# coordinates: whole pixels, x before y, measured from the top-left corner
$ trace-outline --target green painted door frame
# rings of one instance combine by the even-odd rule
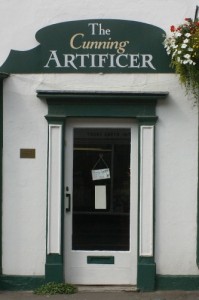
[[[2,274],[2,164],[3,146],[3,80],[8,77],[8,74],[2,73],[0,73],[0,274]]]
[[[74,117],[79,118],[83,117],[94,118],[136,118],[140,126],[147,125],[155,125],[157,120],[156,111],[156,104],[159,99],[166,99],[168,92],[129,93],[91,92],[70,92],[70,93],[63,91],[37,91],[37,97],[46,99],[48,106],[48,115],[46,116],[49,126],[53,124],[58,124],[64,128],[64,119]],[[155,268],[154,253],[151,257],[146,257],[138,255],[138,264],[137,285],[140,290],[145,291],[151,291],[155,289],[156,267]],[[61,254],[50,254],[46,255],[46,272],[45,277],[47,282],[49,281],[64,282],[63,263],[63,241],[64,237],[63,228],[63,215],[62,213],[61,246]],[[63,184],[64,180],[62,178],[62,206],[63,208],[64,196],[64,188]],[[64,167],[62,167],[62,173],[64,177]],[[139,223],[138,225],[138,241],[139,239]],[[154,252],[154,240],[153,242],[153,254]],[[64,144],[62,141],[62,148],[64,148]],[[154,221],[153,223],[153,232],[154,230]],[[61,150],[64,154],[64,149]]]

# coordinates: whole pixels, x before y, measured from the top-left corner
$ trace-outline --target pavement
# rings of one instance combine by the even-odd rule
[[[87,292],[81,291],[71,295],[48,295],[42,296],[36,295],[31,292],[6,292],[0,291],[0,300],[199,300],[199,291],[166,291],[146,292],[144,293],[140,292],[116,291],[118,292],[113,291],[105,292]]]

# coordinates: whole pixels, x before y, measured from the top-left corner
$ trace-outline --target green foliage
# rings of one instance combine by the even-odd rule
[[[187,92],[189,92],[189,91],[193,94],[196,99],[198,99],[199,95],[199,69],[197,65],[193,66],[178,64],[177,63],[174,67],[176,74],[180,75],[179,76],[179,79],[182,85],[184,85]]]
[[[180,25],[177,27],[173,25],[170,27],[171,32],[171,36],[165,38],[164,45],[166,49],[167,54],[171,56],[171,66],[179,76],[179,81],[186,87],[187,92],[191,91],[197,100],[199,96],[199,20],[194,21],[186,18],[185,23]]]
[[[45,284],[38,288],[34,291],[34,294],[41,295],[47,295],[64,294],[72,294],[76,292],[77,292],[77,288],[72,285],[65,283],[60,283],[50,282],[46,284]]]

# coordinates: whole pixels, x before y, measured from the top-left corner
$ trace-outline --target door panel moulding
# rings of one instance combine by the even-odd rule
[[[47,254],[61,254],[61,200],[62,190],[61,181],[62,173],[61,175],[62,153],[62,125],[49,125],[49,136],[48,159],[48,223],[47,246]]]
[[[142,256],[153,256],[153,210],[154,212],[153,206],[154,192],[153,188],[154,182],[153,184],[154,177],[153,179],[154,167],[154,126],[141,126],[140,139],[140,231],[139,238],[140,236],[139,255]]]

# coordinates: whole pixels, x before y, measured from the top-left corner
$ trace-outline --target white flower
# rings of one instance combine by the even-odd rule
[[[175,35],[177,37],[179,37],[183,35],[179,32],[176,32]]]
[[[183,49],[187,47],[187,44],[182,44],[181,48],[183,48]]]
[[[186,59],[188,60],[184,60],[183,63],[183,64],[187,64],[194,65],[196,64],[190,59]]]
[[[172,57],[172,58],[176,55],[177,49],[173,52]]]
[[[171,51],[170,49],[166,49],[167,54],[170,55]]]
[[[188,43],[189,41],[189,39],[186,39],[182,42],[184,43]]]
[[[185,35],[186,37],[190,37],[192,35],[190,33],[186,33]]]
[[[192,56],[189,54],[187,54],[183,56],[187,59],[188,59]]]
[[[181,54],[183,52],[180,50],[179,49],[178,54]]]
[[[192,52],[193,50],[194,49],[190,47],[189,46],[188,51]]]

